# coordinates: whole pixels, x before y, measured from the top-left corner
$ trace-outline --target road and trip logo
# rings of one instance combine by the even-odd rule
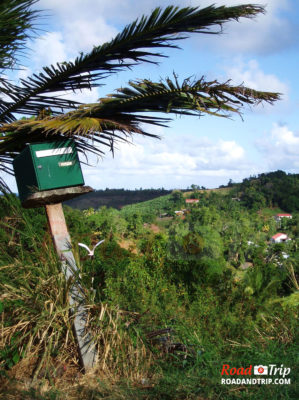
[[[241,385],[271,384],[278,385],[291,384],[291,380],[289,376],[291,372],[291,368],[286,367],[282,364],[279,366],[275,364],[263,365],[251,365],[247,367],[235,367],[228,364],[223,364],[221,372],[222,377],[221,380],[221,384],[232,385],[236,384],[238,385],[243,384]]]

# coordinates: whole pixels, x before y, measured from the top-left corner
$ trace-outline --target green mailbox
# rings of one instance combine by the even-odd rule
[[[37,191],[43,191],[52,189],[84,185],[84,181],[78,156],[74,140],[60,140],[51,142],[30,144],[13,160],[13,164],[19,195],[21,201],[25,200],[29,195]]]

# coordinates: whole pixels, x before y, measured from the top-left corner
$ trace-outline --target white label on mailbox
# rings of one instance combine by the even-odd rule
[[[72,161],[68,161],[64,162],[60,162],[57,164],[61,167],[64,167],[73,165],[75,163]]]
[[[64,148],[60,148],[44,150],[36,151],[36,157],[40,158],[43,157],[53,156],[60,155],[69,154],[73,152],[73,151],[72,147],[66,147]]]

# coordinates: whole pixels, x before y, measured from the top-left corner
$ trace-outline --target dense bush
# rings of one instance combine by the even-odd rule
[[[90,209],[83,212],[66,207],[65,213],[73,241],[73,249],[80,272],[80,282],[86,294],[91,331],[95,338],[100,354],[98,370],[103,382],[112,377],[117,384],[118,395],[124,398],[144,398],[145,385],[148,399],[247,398],[294,398],[294,386],[233,387],[220,385],[222,364],[226,362],[236,366],[273,363],[295,368],[296,308],[298,304],[298,214],[284,224],[284,230],[293,240],[279,245],[270,245],[267,240],[280,228],[272,217],[276,210],[266,209],[258,212],[233,199],[234,194],[227,191],[216,193],[195,190],[200,202],[191,206],[184,217],[160,218],[161,210],[186,205],[177,193],[119,210],[104,207],[97,211]],[[71,283],[65,280],[52,247],[43,210],[22,210],[16,197],[9,195],[0,198],[1,205],[0,308],[1,317],[0,362],[3,376],[16,376],[20,370],[38,379],[46,379],[58,388],[62,379],[68,380],[66,370],[79,370],[75,341],[72,332],[67,298]],[[78,248],[77,243],[95,244],[100,239],[106,239],[97,249],[93,259],[88,257],[84,249]],[[95,398],[100,398],[110,391],[102,385],[96,388]],[[91,398],[86,386],[82,386],[80,398]],[[58,389],[57,399],[62,395]]]

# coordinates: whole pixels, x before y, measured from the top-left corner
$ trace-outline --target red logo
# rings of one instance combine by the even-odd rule
[[[251,365],[248,367],[247,368],[241,367],[238,368],[234,367],[231,368],[229,364],[223,364],[221,375],[229,375],[227,376],[234,375],[251,375],[252,373],[252,365]],[[261,373],[264,371],[258,371]],[[259,369],[260,369],[264,370],[260,367]]]
[[[258,367],[258,371],[261,375],[264,371],[264,368],[260,367],[259,369]]]

